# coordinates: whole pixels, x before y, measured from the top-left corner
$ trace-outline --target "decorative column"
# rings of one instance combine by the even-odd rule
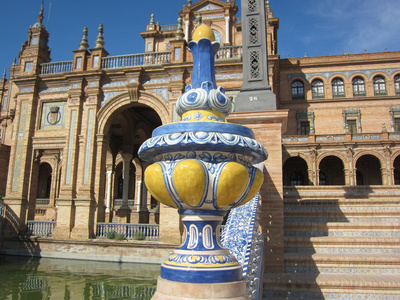
[[[225,43],[228,44],[230,43],[230,16],[225,16],[225,35],[226,35],[225,39]]]
[[[129,153],[124,153],[122,154],[123,162],[123,195],[121,207],[119,208],[117,213],[119,220],[120,223],[129,223],[130,221],[130,215],[131,211],[129,207],[128,200],[129,184],[130,170],[130,166],[133,155]]]
[[[268,72],[266,23],[265,0],[241,0],[242,18],[242,28],[243,36],[242,40],[243,54],[243,85],[240,92],[235,99],[235,112],[249,111],[276,110],[276,97],[271,90],[268,78]]]
[[[263,182],[263,172],[252,165],[263,162],[267,157],[267,150],[254,139],[253,130],[243,126],[226,122],[226,118],[231,110],[231,103],[223,88],[216,86],[214,60],[220,45],[215,40],[214,34],[210,27],[202,24],[193,32],[193,40],[188,43],[193,57],[192,83],[186,87],[185,92],[178,100],[176,106],[177,113],[182,117],[182,121],[162,126],[154,130],[151,138],[143,143],[139,151],[139,157],[152,163],[146,168],[144,180],[147,187],[155,199],[168,206],[177,209],[185,228],[185,234],[183,242],[167,259],[162,265],[156,293],[152,299],[247,299],[245,282],[241,266],[230,252],[222,246],[220,239],[220,226],[228,210],[246,203],[255,196]]]
[[[107,182],[106,205],[106,213],[109,213],[110,211],[111,203],[112,185],[112,170],[107,170],[106,173],[107,178]]]
[[[185,20],[185,38],[186,42],[189,42],[189,28],[190,22],[189,20]]]

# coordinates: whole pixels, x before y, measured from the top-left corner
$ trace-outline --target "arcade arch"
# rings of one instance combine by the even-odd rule
[[[357,185],[382,185],[382,178],[381,163],[379,159],[375,156],[371,154],[366,154],[359,157],[356,162],[356,181]]]
[[[283,184],[287,186],[304,185],[308,185],[310,184],[308,176],[308,169],[307,162],[303,158],[299,157],[290,157],[284,162],[283,167]]]
[[[339,157],[331,155],[332,156],[327,156],[322,159],[319,164],[319,185],[345,185],[345,173],[343,161]]]
[[[103,207],[99,206],[98,222],[106,222],[117,221],[123,223],[157,223],[158,216],[153,215],[159,211],[152,208],[151,197],[146,188],[143,181],[143,173],[147,164],[138,157],[138,151],[142,143],[150,137],[154,129],[169,121],[170,116],[166,102],[158,96],[144,92],[143,96],[137,102],[133,102],[120,95],[108,102],[98,113],[99,126],[98,133],[104,136],[101,155],[103,159],[98,162],[102,164],[100,170],[104,170],[98,175],[106,177],[99,182],[105,182]]]

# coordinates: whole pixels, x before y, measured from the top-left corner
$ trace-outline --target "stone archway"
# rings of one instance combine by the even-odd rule
[[[380,160],[376,157],[370,154],[366,154],[359,157],[356,162],[356,179],[357,185],[382,185],[382,177],[381,164]]]
[[[101,109],[99,113],[99,132],[103,137],[103,152],[101,156],[105,159],[100,161],[103,170],[108,170],[101,173],[100,176],[107,176],[106,187],[104,190],[110,191],[110,195],[107,194],[107,203],[111,203],[111,207],[101,208],[105,212],[99,212],[98,216],[98,221],[104,221],[109,222],[113,220],[122,223],[149,223],[149,210],[148,197],[136,191],[145,191],[143,180],[144,165],[138,156],[138,151],[142,143],[151,136],[152,131],[168,119],[169,113],[165,110],[169,107],[164,103],[160,104],[160,100],[155,96],[151,97],[148,94],[146,99],[139,100],[138,102],[126,101],[126,99],[119,99],[110,100],[108,106]],[[116,199],[122,196],[120,205],[116,206],[112,205]],[[157,107],[152,106],[158,103]],[[125,102],[125,106],[120,104]],[[160,111],[164,113],[160,116]],[[107,186],[111,184],[111,189]]]
[[[309,185],[310,181],[308,177],[308,167],[306,162],[303,158],[299,157],[291,157],[285,161],[283,165],[283,182],[284,186],[305,185]]]
[[[393,171],[394,181],[394,185],[400,185],[400,155],[399,155],[394,159],[393,164]]]
[[[340,158],[336,156],[331,155],[325,157],[320,161],[319,166],[319,185],[345,185],[345,177],[344,166],[343,162]]]

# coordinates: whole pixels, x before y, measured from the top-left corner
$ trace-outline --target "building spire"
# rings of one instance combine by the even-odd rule
[[[103,36],[103,24],[100,24],[98,28],[98,34],[97,38],[95,42],[95,48],[103,48],[104,44],[105,44]]]
[[[154,25],[155,23],[154,14],[151,14],[150,25]]]
[[[38,16],[38,23],[41,24],[42,24],[42,21],[44,17],[43,18],[44,6],[44,0],[42,0],[41,9]]]
[[[88,41],[87,37],[88,35],[88,31],[87,27],[84,27],[83,32],[83,36],[79,45],[79,50],[87,50],[89,45],[88,46]]]
[[[182,27],[182,18],[180,15],[177,20],[178,22],[178,27],[175,34],[176,40],[182,40],[184,35]]]

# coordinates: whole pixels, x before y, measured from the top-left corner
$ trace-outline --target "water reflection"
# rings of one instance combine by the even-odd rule
[[[21,257],[0,257],[0,300],[12,299],[27,300],[45,299],[64,300],[71,300],[88,299],[92,300],[103,299],[139,299],[143,300],[150,299],[155,292],[157,278],[159,274],[159,265],[102,262],[54,259],[29,259]]]

